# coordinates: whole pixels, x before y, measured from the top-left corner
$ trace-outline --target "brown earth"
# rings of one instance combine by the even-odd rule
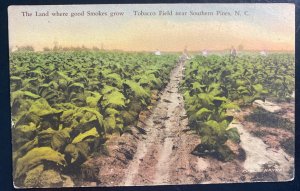
[[[247,117],[251,116],[257,108],[254,106],[250,106],[242,109],[241,111],[233,113],[236,120],[240,122],[240,126],[238,128],[242,141],[240,145],[245,149],[247,157],[244,163],[244,168],[249,171],[257,171],[256,175],[251,179],[254,181],[287,181],[293,179],[294,161],[294,136],[295,138],[294,129],[294,106],[294,102],[288,103],[278,102],[280,103],[273,103],[282,108],[278,113],[272,114],[274,121],[279,120],[286,121],[292,126],[292,129],[286,128],[287,124],[281,124],[282,126],[275,125],[271,122],[265,123],[265,121],[255,121],[247,120]]]
[[[251,106],[251,107],[244,108],[240,111],[233,114],[236,120],[237,118],[245,128],[252,134],[262,139],[264,143],[265,143],[271,148],[278,149],[282,147],[282,143],[283,143],[287,140],[294,139],[295,135],[293,131],[279,127],[273,127],[261,125],[261,124],[245,120],[245,117],[250,116],[253,111],[256,108]],[[292,123],[296,122],[295,121],[295,103],[293,102],[288,103],[284,102],[279,102],[281,103],[275,103],[283,109],[275,115],[279,117],[277,118],[287,119]]]

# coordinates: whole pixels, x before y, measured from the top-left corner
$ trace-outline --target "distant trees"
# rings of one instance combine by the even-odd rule
[[[33,46],[28,45],[26,46],[17,46],[10,49],[10,52],[21,51],[34,51],[34,50]]]
[[[96,46],[94,46],[91,48],[85,47],[84,45],[80,46],[72,47],[74,46],[58,46],[56,43],[52,50],[55,51],[74,51],[89,50],[97,51],[101,50]],[[45,50],[47,48],[44,48],[44,51],[46,51],[49,49]]]
[[[46,46],[40,49],[37,48],[37,51],[32,45],[16,46],[10,46],[9,48],[9,52],[26,51],[31,51],[29,52],[38,51],[48,52],[51,51],[82,51],[86,50],[99,51],[104,50],[103,48],[103,44],[101,44],[101,49],[100,46],[86,47],[85,45],[77,46],[64,46],[60,45],[56,42],[54,42],[54,44],[52,47]]]
[[[95,45],[92,49],[92,50],[97,51],[101,50],[97,47]]]
[[[50,51],[52,50],[48,47],[44,47],[43,50],[44,51]]]

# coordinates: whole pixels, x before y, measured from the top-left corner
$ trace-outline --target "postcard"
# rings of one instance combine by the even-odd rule
[[[9,24],[11,119],[13,152],[13,185],[17,188],[127,186],[200,184],[292,181],[294,176],[295,130],[295,4],[266,3],[262,4],[127,4],[10,6],[8,10]]]

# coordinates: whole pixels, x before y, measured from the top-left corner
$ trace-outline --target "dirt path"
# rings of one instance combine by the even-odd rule
[[[89,177],[91,171],[95,171],[94,175],[82,182],[77,183],[80,185],[90,186],[95,184],[101,186],[114,186],[151,185],[174,184],[197,184],[211,179],[206,170],[209,166],[213,167],[209,170],[213,174],[220,169],[219,162],[211,161],[215,165],[210,165],[211,159],[200,158],[190,153],[200,142],[199,136],[189,129],[188,124],[188,120],[185,111],[183,98],[178,89],[181,80],[183,76],[184,62],[182,59],[172,71],[170,75],[170,80],[166,87],[160,94],[160,99],[156,104],[149,117],[143,121],[144,125],[138,125],[147,132],[141,135],[134,127],[132,133],[125,133],[120,137],[116,137],[108,141],[106,145],[109,155],[105,156],[102,155],[94,157],[85,162],[84,169],[84,173],[85,177]]]
[[[181,170],[189,171],[190,170],[185,166],[194,164],[195,168],[197,168],[197,159],[195,156],[193,162],[188,160],[190,159],[185,155],[190,155],[190,153],[183,153],[183,149],[188,150],[187,145],[188,141],[181,131],[188,129],[187,128],[187,120],[184,108],[182,95],[178,91],[179,82],[182,78],[182,74],[184,67],[184,61],[181,61],[173,71],[170,76],[170,81],[161,95],[161,98],[152,114],[145,122],[146,127],[143,128],[147,131],[147,135],[144,140],[140,141],[138,145],[137,151],[127,170],[126,176],[121,185],[167,184],[179,182],[173,179],[181,179],[177,174],[174,178],[174,174]],[[196,180],[187,180],[188,175],[184,175],[185,177],[182,183],[192,183]],[[177,165],[174,169],[173,165]]]

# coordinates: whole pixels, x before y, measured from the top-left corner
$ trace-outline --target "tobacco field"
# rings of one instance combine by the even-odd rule
[[[254,181],[277,181],[288,180],[293,177],[294,145],[294,121],[295,59],[293,54],[276,53],[265,56],[252,53],[235,56],[225,55],[193,56],[190,60],[179,54],[162,54],[106,51],[79,50],[81,51],[47,51],[41,52],[19,51],[10,54],[10,78],[14,184],[18,187],[107,186],[175,184],[189,184]]]

